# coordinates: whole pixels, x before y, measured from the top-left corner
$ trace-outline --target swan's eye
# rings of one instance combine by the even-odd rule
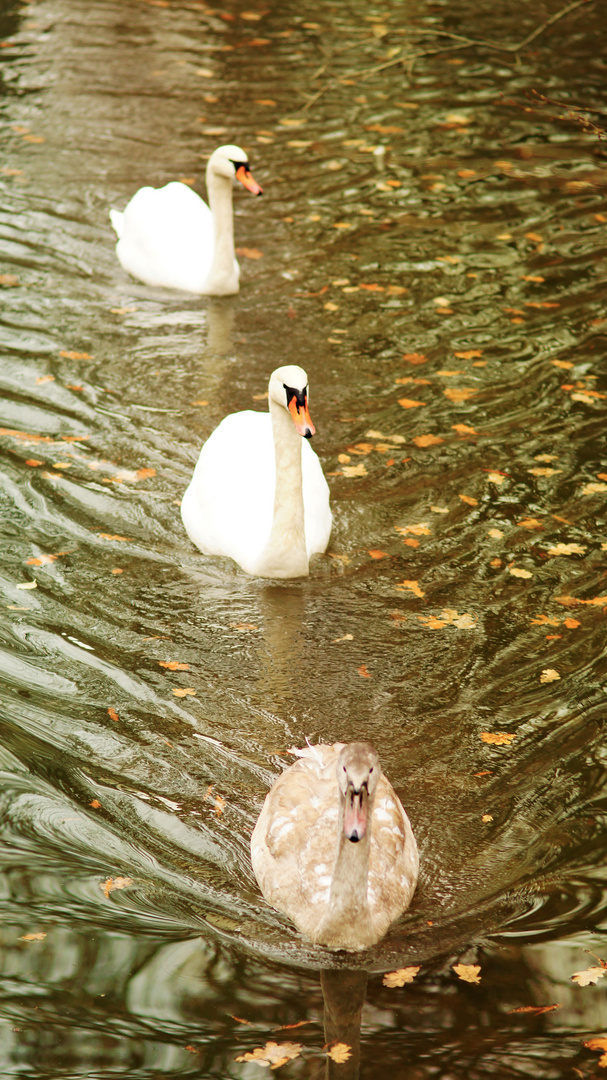
[[[370,767],[369,772],[369,774],[373,773],[373,767]]]

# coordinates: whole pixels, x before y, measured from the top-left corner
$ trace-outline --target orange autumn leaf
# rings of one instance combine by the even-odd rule
[[[417,365],[427,362],[427,358],[424,354],[414,353],[403,353],[403,359],[409,363]]]
[[[431,535],[431,531],[426,523],[420,523],[411,525],[399,527],[400,526],[395,526],[395,530],[402,535],[406,535],[411,534],[416,536],[427,535]]]
[[[424,448],[432,445],[436,445],[440,444],[444,441],[441,437],[430,434],[416,436],[411,441],[420,448]]]
[[[536,518],[524,518],[516,523],[518,527],[530,529],[543,529],[544,527],[540,521]]]
[[[196,696],[196,690],[193,688],[173,688],[173,694],[178,697]]]
[[[156,476],[156,468],[142,468],[136,471],[136,479],[139,480],[150,478]]]
[[[398,400],[398,404],[402,407],[406,409],[424,406],[427,403],[407,398],[402,398]]]
[[[534,1015],[539,1015],[556,1010],[562,1007],[561,1003],[542,1006],[524,1006],[509,1010],[509,1014],[521,1014],[528,1013]]]
[[[72,360],[92,359],[92,355],[86,352],[64,351],[60,351],[60,357]]]
[[[569,617],[564,620],[564,626],[570,629],[575,629],[581,625],[580,621],[570,617]]]
[[[406,545],[415,548],[419,547],[419,540],[409,537],[408,537],[403,540],[403,543]]]
[[[35,459],[27,459],[25,462],[26,465],[32,467],[36,467],[44,464],[44,461]]]
[[[366,665],[362,663],[357,669],[358,674],[366,678],[372,678],[372,675],[369,673]]]
[[[425,594],[421,589],[417,581],[413,580],[404,580],[401,582],[396,584],[395,588],[408,590],[418,597],[423,598]]]
[[[478,505],[478,500],[473,497],[462,494],[458,494],[459,499],[469,505],[474,506]]]
[[[172,671],[179,670],[189,670],[189,664],[176,661],[158,661],[159,666],[167,669]]]
[[[588,1041],[584,1042],[584,1046],[592,1050],[603,1051],[598,1061],[598,1065],[601,1067],[607,1067],[607,1037],[602,1037],[598,1038],[593,1038]]]
[[[367,552],[373,559],[378,560],[382,559],[386,557],[389,557],[387,553],[378,549],[371,549]]]
[[[128,538],[123,536],[101,532],[97,535],[103,539],[124,542],[132,542],[133,538]]]
[[[479,358],[483,355],[483,350],[476,350],[472,349],[472,350],[454,352],[454,357],[466,360],[472,359]]]
[[[236,1062],[245,1062],[252,1061],[265,1067],[269,1066],[273,1069],[280,1067],[290,1060],[298,1057],[302,1049],[301,1044],[290,1043],[278,1044],[273,1041],[268,1041],[264,1047],[258,1047],[252,1052],[248,1052],[236,1058]]]
[[[116,890],[120,890],[125,888],[132,884],[132,879],[129,877],[119,877],[113,878],[108,878],[101,886],[106,897],[109,898],[110,893]]]
[[[46,932],[38,932],[36,933],[31,933],[21,936],[18,940],[25,941],[38,941],[43,940],[46,936]]]
[[[516,737],[516,734],[506,733],[481,732],[480,737],[482,741],[490,745],[507,745],[509,746]]]
[[[107,712],[111,720],[115,722],[119,722],[119,716],[117,711],[112,707],[108,707]]]
[[[40,566],[53,563],[58,557],[58,555],[44,554],[38,557],[32,557],[24,561],[26,565]]]
[[[452,425],[452,429],[456,431],[459,435],[478,435],[478,433],[473,427],[463,424],[456,424]]]
[[[237,254],[243,257],[253,260],[257,260],[263,257],[263,253],[259,249],[246,247],[235,248]]]
[[[101,804],[98,799],[93,799],[89,804],[91,808],[97,809],[101,808]]]
[[[477,391],[473,388],[466,388],[448,387],[443,390],[443,393],[447,398],[455,403],[461,403],[471,398]]]
[[[385,974],[382,981],[384,985],[390,988],[395,988],[404,986],[412,982],[420,970],[420,964],[399,969]]]
[[[219,817],[222,813],[225,806],[225,800],[221,796],[217,795],[214,802],[214,809],[215,815]]]
[[[55,376],[47,375],[36,378],[36,385],[40,385],[51,381],[55,381]]]
[[[385,287],[380,285],[376,283],[367,284],[359,283],[359,288],[369,291],[385,291]]]

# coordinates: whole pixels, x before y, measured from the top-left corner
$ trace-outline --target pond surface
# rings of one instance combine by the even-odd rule
[[[3,1077],[104,1078],[257,1077],[261,1067],[236,1059],[270,1041],[302,1047],[280,1070],[285,1077],[353,1076],[370,1077],[596,1076],[598,1051],[583,1044],[605,1034],[605,984],[576,986],[570,975],[606,960],[605,724],[607,319],[603,284],[607,262],[606,26],[599,3],[533,5],[514,0],[296,4],[235,0],[220,10],[197,0],[4,0],[0,6],[2,299],[1,348],[1,906],[0,1057]],[[358,959],[311,947],[261,899],[249,865],[248,840],[267,788],[304,740],[371,740],[410,816],[421,852],[421,878],[411,910],[378,947]],[[314,560],[309,580],[284,583],[249,578],[230,562],[201,556],[184,534],[178,507],[203,441],[227,412],[264,407],[269,373],[282,363],[301,363],[309,373],[316,448],[329,479],[335,525],[329,552]],[[242,271],[240,296],[218,301],[146,287],[130,279],[117,262],[108,209],[123,206],[140,186],[184,178],[203,194],[205,161],[225,141],[245,147],[265,198],[235,191],[235,227]],[[419,965],[415,981],[401,988],[383,985],[383,972]],[[330,1063],[323,1048],[339,1040],[353,1049],[347,1064]],[[457,964],[480,965],[480,985],[456,978]]]

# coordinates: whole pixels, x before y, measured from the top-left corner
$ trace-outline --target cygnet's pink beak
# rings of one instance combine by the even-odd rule
[[[368,820],[368,792],[365,784],[359,792],[355,792],[352,787],[348,786],[344,811],[343,827],[345,837],[355,843],[363,839],[366,833]]]

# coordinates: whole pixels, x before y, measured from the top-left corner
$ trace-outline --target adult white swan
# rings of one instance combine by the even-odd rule
[[[233,231],[232,185],[235,177],[254,195],[263,194],[262,189],[252,177],[246,153],[235,145],[224,145],[215,150],[207,164],[206,179],[210,207],[188,186],[180,182],[172,182],[161,188],[143,187],[131,199],[124,212],[110,210],[111,222],[119,238],[116,248],[118,258],[125,270],[148,285],[178,289],[204,295],[230,295],[239,291],[239,267],[235,257]]]
[[[383,937],[392,922],[409,906],[416,886],[419,863],[418,850],[407,815],[388,780],[383,776],[377,752],[367,743],[318,745],[292,751],[300,759],[280,776],[268,794],[251,838],[252,866],[263,894],[271,905],[286,914],[311,941],[337,949],[358,950],[373,945]]]
[[[316,433],[308,409],[308,377],[300,367],[288,365],[274,370],[269,381],[269,414],[246,410],[226,416],[204,444],[190,484],[182,500],[181,513],[188,536],[205,554],[230,556],[249,574],[272,578],[290,578],[308,575],[310,555],[325,551],[330,537],[332,518],[329,502],[329,490],[318,458],[307,441]]]

